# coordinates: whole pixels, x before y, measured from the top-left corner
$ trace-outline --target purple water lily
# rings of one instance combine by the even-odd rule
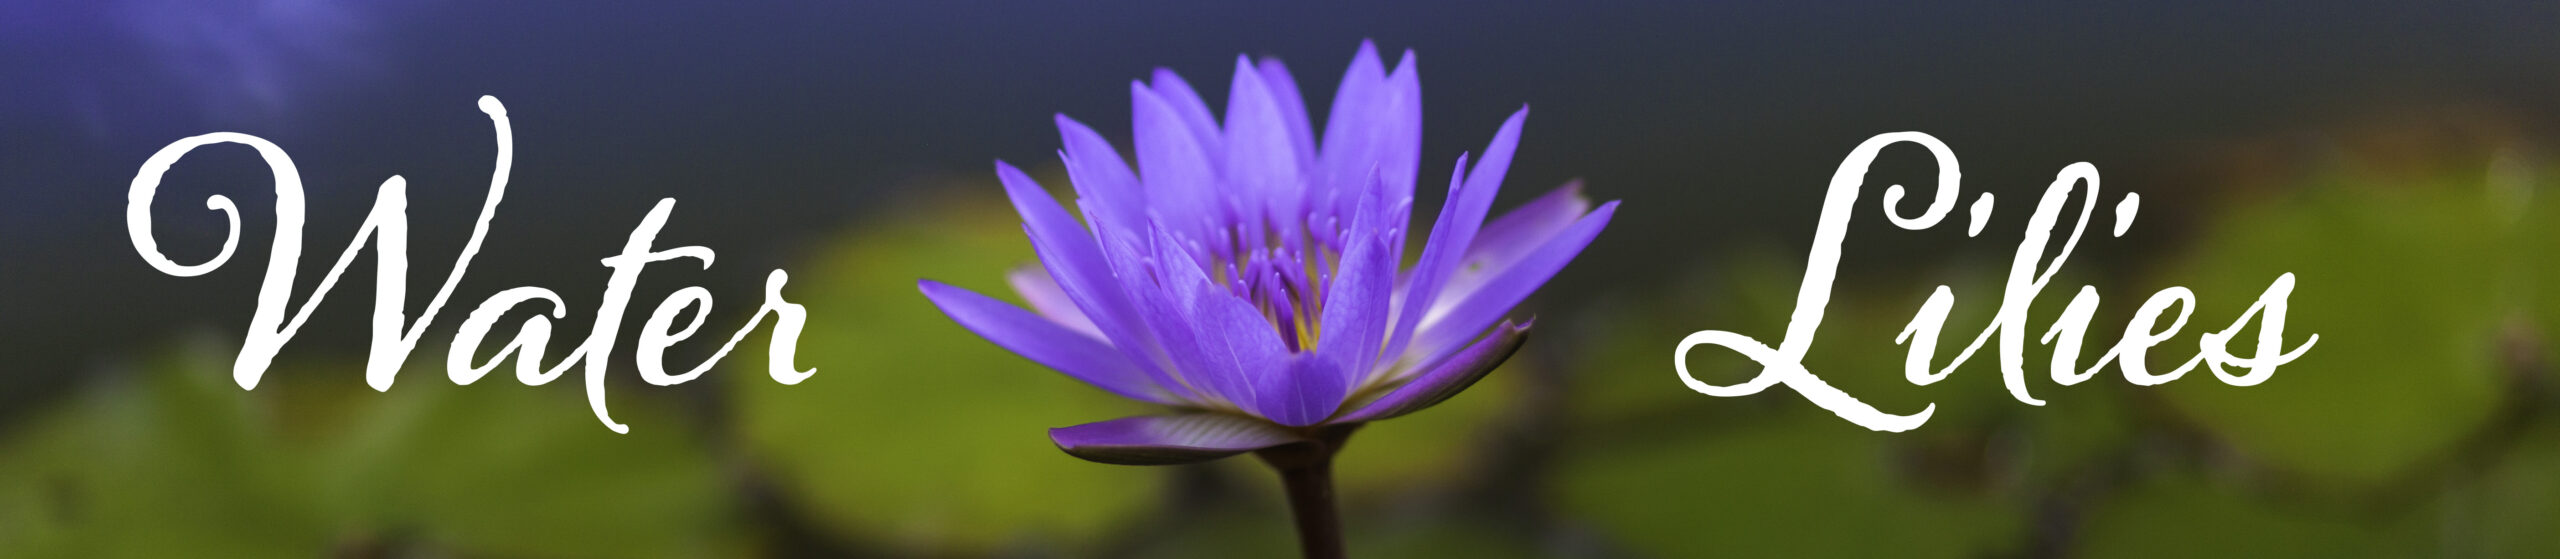
[[[1238,58],[1222,126],[1199,95],[1168,69],[1132,86],[1136,173],[1101,135],[1062,114],[1055,119],[1065,142],[1061,154],[1085,218],[1081,223],[1026,174],[1000,161],[997,169],[1040,261],[1007,278],[1032,310],[925,279],[919,288],[952,319],[996,344],[1104,390],[1177,410],[1051,430],[1054,443],[1073,456],[1113,464],[1177,464],[1258,451],[1288,478],[1301,523],[1330,521],[1329,458],[1353,427],[1430,407],[1463,390],[1508,358],[1522,343],[1527,327],[1503,316],[1576,256],[1608,222],[1616,202],[1595,209],[1571,183],[1488,223],[1486,216],[1519,142],[1526,107],[1509,117],[1474,164],[1459,156],[1445,201],[1412,268],[1402,270],[1420,153],[1420,88],[1411,51],[1389,72],[1372,45],[1364,42],[1341,83],[1319,137],[1293,80],[1278,60]],[[1308,506],[1321,504],[1324,518],[1310,519]]]

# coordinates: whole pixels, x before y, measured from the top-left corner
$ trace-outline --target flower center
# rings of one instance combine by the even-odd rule
[[[1298,219],[1263,216],[1239,219],[1231,206],[1222,218],[1193,231],[1205,231],[1206,240],[1176,233],[1177,240],[1202,266],[1213,284],[1250,303],[1260,312],[1291,352],[1313,351],[1322,335],[1321,322],[1325,290],[1337,268],[1348,227],[1329,212],[1310,212]]]
[[[1252,304],[1273,327],[1287,347],[1294,352],[1312,351],[1320,338],[1323,292],[1333,273],[1339,253],[1331,243],[1308,237],[1305,227],[1276,226],[1271,220],[1250,220],[1214,230],[1218,238],[1208,246],[1208,270],[1213,282]]]

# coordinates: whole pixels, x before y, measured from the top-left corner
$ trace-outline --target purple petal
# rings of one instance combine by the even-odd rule
[[[1284,426],[1298,427],[1315,424],[1330,416],[1341,406],[1348,384],[1344,374],[1334,362],[1313,355],[1298,354],[1285,357],[1289,361],[1283,374],[1272,375],[1261,379],[1257,393],[1258,414]]]
[[[1325,174],[1316,199],[1334,204],[1329,210],[1332,215],[1347,215],[1365,190],[1381,188],[1389,205],[1386,233],[1396,261],[1403,262],[1419,158],[1421,137],[1420,88],[1414,54],[1408,49],[1393,73],[1379,74],[1374,47],[1365,42],[1335,101],[1334,110],[1326,127],[1320,162]]]
[[[1521,129],[1530,109],[1524,106],[1507,118],[1487,146],[1482,157],[1467,175],[1466,181],[1470,189],[1482,188],[1488,190],[1498,189],[1506,175],[1520,139]]]
[[[1350,143],[1357,140],[1355,123],[1366,123],[1372,119],[1371,112],[1382,104],[1374,99],[1384,91],[1386,72],[1373,42],[1363,40],[1339,84],[1328,115],[1329,120],[1323,131],[1321,149],[1328,150],[1348,147]],[[1365,175],[1367,169],[1359,169],[1360,174]]]
[[[1176,225],[1186,232],[1200,230],[1202,220],[1219,214],[1214,170],[1201,143],[1172,106],[1141,84],[1132,83],[1134,138],[1143,187],[1151,201],[1152,215],[1179,220]],[[1143,220],[1152,216],[1128,216],[1133,219]]]
[[[1201,360],[1197,365],[1187,365],[1183,373],[1196,382],[1203,382],[1231,401],[1258,415],[1270,417],[1261,405],[1268,401],[1258,393],[1266,378],[1285,374],[1289,353],[1272,324],[1250,303],[1212,284],[1199,267],[1184,260],[1162,264],[1166,269],[1166,281],[1173,283],[1175,296],[1186,302],[1190,325],[1196,333]],[[1170,260],[1181,257],[1170,250],[1171,239],[1159,239],[1159,259]]]
[[[1191,413],[1176,415],[1131,417],[1049,430],[1052,440],[1060,449],[1073,456],[1096,462],[1125,465],[1167,465],[1199,462],[1299,441],[1300,437],[1275,425],[1255,419],[1216,413]]]
[[[996,164],[997,173],[1008,197],[1028,228],[1035,234],[1061,242],[1060,249],[1074,251],[1080,258],[1089,256],[1098,259],[1098,250],[1092,248],[1089,233],[1037,182],[1010,164],[999,160]],[[1065,241],[1078,238],[1088,239],[1086,243],[1069,246]]]
[[[1298,190],[1303,188],[1299,177],[1300,164],[1286,119],[1257,70],[1246,57],[1238,56],[1227,116],[1227,150],[1224,171],[1230,185],[1239,188],[1258,203],[1246,207],[1263,207],[1267,204],[1281,204],[1276,215],[1295,217]]]
[[[1062,139],[1061,155],[1080,200],[1088,213],[1100,213],[1108,223],[1099,222],[1091,224],[1097,229],[1107,225],[1128,228],[1145,215],[1145,193],[1137,178],[1114,147],[1105,139],[1088,127],[1060,113],[1054,117]]]
[[[997,173],[1016,209],[1025,218],[1025,230],[1033,244],[1035,254],[1063,290],[1116,348],[1151,378],[1174,394],[1188,397],[1188,393],[1152,356],[1158,342],[1130,322],[1137,319],[1137,311],[1113,278],[1112,272],[1092,236],[1034,181],[1014,167],[999,160]]]
[[[1349,384],[1358,384],[1375,370],[1389,319],[1389,309],[1396,269],[1385,238],[1375,235],[1363,237],[1355,236],[1326,291],[1320,326],[1322,335],[1315,352],[1339,365]],[[1372,202],[1364,205],[1353,231],[1364,231],[1382,210],[1370,206]]]
[[[1508,269],[1497,273],[1494,278],[1437,320],[1424,324],[1416,339],[1413,352],[1423,357],[1413,363],[1429,365],[1491,325],[1565,266],[1606,226],[1618,203],[1611,200],[1548,240]]]
[[[1377,114],[1388,105],[1383,101],[1386,84],[1386,75],[1373,44],[1364,40],[1341,81],[1328,114],[1328,122],[1323,130],[1318,159],[1323,173],[1315,185],[1319,190],[1312,200],[1337,204],[1326,213],[1347,216],[1350,206],[1356,204],[1355,191],[1371,186],[1369,180],[1377,171],[1378,147],[1385,142],[1378,133],[1384,128],[1373,124],[1382,118]]]
[[[1524,343],[1528,327],[1505,322],[1491,334],[1438,366],[1333,422],[1346,423],[1387,419],[1431,407],[1463,391],[1504,362]]]
[[[1186,384],[1175,374],[1171,360],[1165,357],[1165,342],[1149,327],[1142,308],[1136,305],[1127,290],[1113,280],[1107,261],[1089,264],[1103,269],[1101,278],[1061,281],[1059,285],[1113,345],[1160,386],[1180,399],[1206,402],[1195,389]],[[1067,259],[1060,256],[1064,251],[1052,249],[1047,241],[1036,235],[1031,235],[1034,252],[1046,269],[1061,269]],[[1117,304],[1109,314],[1098,314],[1098,310]],[[1073,276],[1052,275],[1061,279]]]
[[[1098,340],[1072,331],[1053,322],[1007,303],[963,289],[928,280],[919,280],[919,290],[956,323],[986,339],[1025,358],[1087,383],[1122,396],[1149,402],[1169,404],[1177,403],[1120,353]]]
[[[1206,357],[1202,355],[1197,335],[1185,312],[1185,302],[1157,279],[1164,266],[1147,255],[1146,241],[1133,234],[1106,231],[1101,243],[1110,254],[1109,264],[1118,281],[1112,288],[1124,292],[1134,308],[1129,326],[1148,335],[1157,342],[1156,348],[1168,364],[1169,379],[1158,382],[1191,390],[1205,402],[1225,401],[1222,389],[1204,384],[1212,379],[1206,375]]]
[[[1377,161],[1380,175],[1387,178],[1389,200],[1410,200],[1416,188],[1422,140],[1421,90],[1415,53],[1409,49],[1404,52],[1398,65],[1387,77],[1382,101],[1385,105],[1378,110],[1380,120],[1374,124],[1384,129]],[[1409,215],[1398,215],[1394,225],[1402,229],[1409,221]],[[1403,243],[1399,240],[1396,244],[1400,249]]]
[[[1180,115],[1187,128],[1194,134],[1205,153],[1224,153],[1223,135],[1213,113],[1201,95],[1176,73],[1169,69],[1160,67],[1154,70],[1152,89]]]
[[[1428,235],[1423,253],[1405,284],[1405,295],[1385,349],[1388,355],[1401,355],[1411,340],[1425,312],[1436,299],[1439,289],[1454,270],[1480,225],[1493,197],[1492,190],[1461,181],[1469,156],[1462,154],[1456,164],[1444,205]]]
[[[1590,211],[1591,203],[1581,194],[1581,183],[1575,180],[1487,223],[1469,243],[1466,252],[1455,272],[1441,288],[1424,320],[1433,321],[1479,289],[1499,272],[1507,269],[1552,237]]]
[[[1289,133],[1293,147],[1293,152],[1297,154],[1302,168],[1312,168],[1316,152],[1310,120],[1299,87],[1282,62],[1276,58],[1265,58],[1257,65],[1264,83],[1281,112]]]
[[[1032,310],[1060,325],[1099,340],[1107,338],[1076,305],[1044,268],[1036,265],[1026,265],[1014,268],[1006,274],[1007,283],[1031,306]]]

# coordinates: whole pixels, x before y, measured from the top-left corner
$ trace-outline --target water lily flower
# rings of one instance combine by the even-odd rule
[[[1485,219],[1519,143],[1526,107],[1509,117],[1474,163],[1459,155],[1441,208],[1411,268],[1403,268],[1421,144],[1420,86],[1410,50],[1389,72],[1371,44],[1363,42],[1338,89],[1320,137],[1289,73],[1278,60],[1238,57],[1222,124],[1190,85],[1167,69],[1132,85],[1136,172],[1099,133],[1063,115],[1056,117],[1081,222],[1027,175],[1000,160],[995,166],[1039,260],[1007,278],[1030,309],[927,279],[921,291],[958,324],[1008,350],[1114,394],[1170,407],[1172,412],[1052,429],[1051,438],[1066,453],[1095,462],[1148,465],[1196,462],[1256,451],[1284,473],[1304,531],[1312,505],[1330,522],[1329,457],[1356,426],[1429,408],[1473,384],[1520,348],[1529,327],[1504,320],[1504,315],[1573,259],[1607,225],[1617,202],[1596,208],[1570,183],[1496,219]]]

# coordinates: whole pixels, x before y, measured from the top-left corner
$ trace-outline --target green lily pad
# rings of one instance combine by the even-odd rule
[[[1482,450],[1507,427],[1528,389],[1535,348],[1524,348],[1509,361],[1463,392],[1431,408],[1400,417],[1369,423],[1354,434],[1335,462],[1336,483],[1346,499],[1355,500],[1424,488],[1443,488],[1482,473]],[[1538,344],[1534,332],[1528,344]],[[1259,477],[1275,477],[1266,471]]]
[[[2124,490],[2099,503],[2078,529],[2073,556],[2096,558],[2207,557],[2322,558],[2444,556],[2429,551],[2431,510],[2400,510],[2363,514],[2301,504],[2272,503],[2190,476],[2171,476]]]
[[[2523,190],[2524,200],[2509,200],[2527,206],[2520,218],[2525,229],[2518,256],[2528,264],[2530,272],[2519,279],[2530,289],[2533,339],[2523,341],[2541,345],[2543,364],[2560,364],[2560,183],[2560,169],[2546,169],[2537,175],[2513,177],[2509,180],[2524,181],[2540,178],[2540,184],[2527,182],[2509,187]],[[2543,368],[2545,386],[2560,384],[2560,376],[2553,376],[2550,367]]]
[[[977,194],[999,192],[995,184],[953,184],[973,197],[907,208],[818,251],[812,260],[796,265],[786,294],[810,312],[797,359],[818,373],[796,386],[779,385],[766,376],[764,359],[744,354],[726,363],[739,436],[759,467],[789,502],[847,540],[878,542],[912,553],[981,553],[1017,547],[1090,545],[1162,499],[1163,469],[1093,464],[1066,455],[1051,444],[1045,429],[1155,411],[1022,359],[952,323],[917,292],[920,275],[1019,303],[1002,278],[1008,269],[1034,260],[1017,218],[1001,200]]]
[[[1710,279],[1680,287],[1674,296],[1644,298],[1644,310],[1611,317],[1578,370],[1571,371],[1570,416],[1579,428],[1617,436],[1687,429],[1699,423],[1721,423],[1807,410],[1829,415],[1782,384],[1750,396],[1725,398],[1699,394],[1683,385],[1670,361],[1682,337],[1699,330],[1723,330],[1750,336],[1774,347],[1784,341],[1802,274],[1801,258],[1758,249],[1719,260]],[[1819,379],[1888,414],[1914,414],[1935,404],[1930,421],[1912,433],[1912,437],[1968,436],[2003,421],[2044,410],[2014,400],[2005,388],[1995,339],[1943,380],[1924,386],[1912,384],[1904,375],[1906,347],[1895,340],[1937,285],[1949,285],[1956,302],[1940,336],[1932,367],[1942,367],[1979,334],[2000,305],[1999,279],[1986,270],[1952,266],[1881,281],[1841,281],[1835,288],[1804,364]],[[1721,385],[1740,384],[1760,374],[1761,365],[1721,346],[1701,345],[1691,349],[1685,364],[1700,381]],[[2043,346],[2031,343],[2027,357],[2028,387],[2036,397],[2047,398],[2087,388],[2054,386],[2047,378]],[[2038,310],[2056,314],[2061,303],[2050,292]],[[2029,323],[2050,318],[2037,314]]]
[[[1571,450],[1559,469],[1553,497],[1567,515],[1628,548],[1649,556],[1928,557],[1973,557],[2011,552],[2025,526],[2021,513],[2011,505],[1987,495],[1932,490],[1906,479],[1893,468],[1898,460],[1882,435],[1816,411],[1743,428],[1695,431],[1689,436],[1657,442]]]
[[[229,381],[227,362],[208,350],[155,357],[134,373],[35,416],[9,437],[0,459],[0,520],[0,555],[106,557],[235,556],[317,556],[330,552],[339,522],[325,513],[317,488],[305,482],[312,470],[284,450],[250,403]],[[147,530],[150,537],[136,537],[134,530]]]
[[[628,395],[613,397],[615,418],[634,426],[631,434],[612,433],[590,413],[579,385],[565,380],[541,387],[525,387],[495,376],[470,386],[454,386],[439,375],[418,374],[382,394],[363,389],[343,397],[379,400],[349,418],[346,437],[317,454],[339,509],[366,520],[369,537],[415,540],[433,548],[497,557],[707,557],[740,555],[738,505],[732,500],[733,482],[720,468],[696,428],[700,421]],[[619,387],[630,392],[654,388],[635,384]]]
[[[1435,511],[1427,514],[1393,515],[1350,509],[1345,512],[1345,551],[1351,557],[1460,557],[1492,559],[1542,557],[1536,531],[1514,530],[1465,512]],[[1280,503],[1251,500],[1191,511],[1151,527],[1150,536],[1117,556],[1138,559],[1210,557],[1242,559],[1288,559],[1302,556],[1288,513]]]
[[[1705,329],[1734,331],[1771,341],[1782,337],[1801,266],[1765,250],[1722,260],[1713,269],[1711,280],[1688,283],[1668,296],[1639,297],[1636,301],[1606,301],[1596,312],[1600,332],[1589,336],[1574,370],[1564,371],[1570,388],[1566,399],[1570,422],[1586,426],[1627,422],[1676,410],[1760,408],[1769,405],[1760,398],[1717,398],[1693,392],[1679,381],[1670,359],[1681,338],[1690,332]],[[1688,364],[1700,380],[1718,384],[1737,384],[1757,375],[1757,364],[1716,347],[1701,346],[1693,351]]]
[[[2560,557],[2560,532],[2550,528],[2560,525],[2560,473],[2560,438],[2560,424],[2548,423],[2520,434],[2517,445],[2495,463],[2451,485],[2443,497],[2441,535],[2434,539],[2442,549],[2438,556],[2496,557]]]
[[[230,382],[227,346],[201,344],[162,355],[35,416],[0,446],[0,555],[116,557],[227,556],[317,556],[364,550],[539,558],[614,557],[697,557],[734,555],[726,485],[700,441],[635,397],[618,410],[661,427],[629,435],[614,434],[595,421],[576,392],[567,385],[537,388],[496,383],[456,388],[430,372],[413,372],[389,394],[363,388],[361,367],[281,362],[257,391],[243,391]]]
[[[2289,348],[2319,334],[2319,344],[2260,386],[2228,387],[2202,368],[2158,390],[2171,407],[2260,464],[2298,475],[2311,486],[2340,488],[2370,487],[2400,477],[2475,432],[2504,401],[2509,381],[2500,346],[2520,296],[2511,220],[2499,219],[2497,206],[2476,181],[2450,179],[2438,184],[2372,184],[2334,177],[2286,198],[2232,209],[2202,234],[2190,257],[2168,268],[2162,283],[2192,286],[2199,305],[2186,330],[2152,355],[2161,369],[2186,360],[2199,333],[2224,329],[2281,273],[2297,274],[2285,335]],[[2257,329],[2251,325],[2234,345],[2234,352],[2250,353]]]

